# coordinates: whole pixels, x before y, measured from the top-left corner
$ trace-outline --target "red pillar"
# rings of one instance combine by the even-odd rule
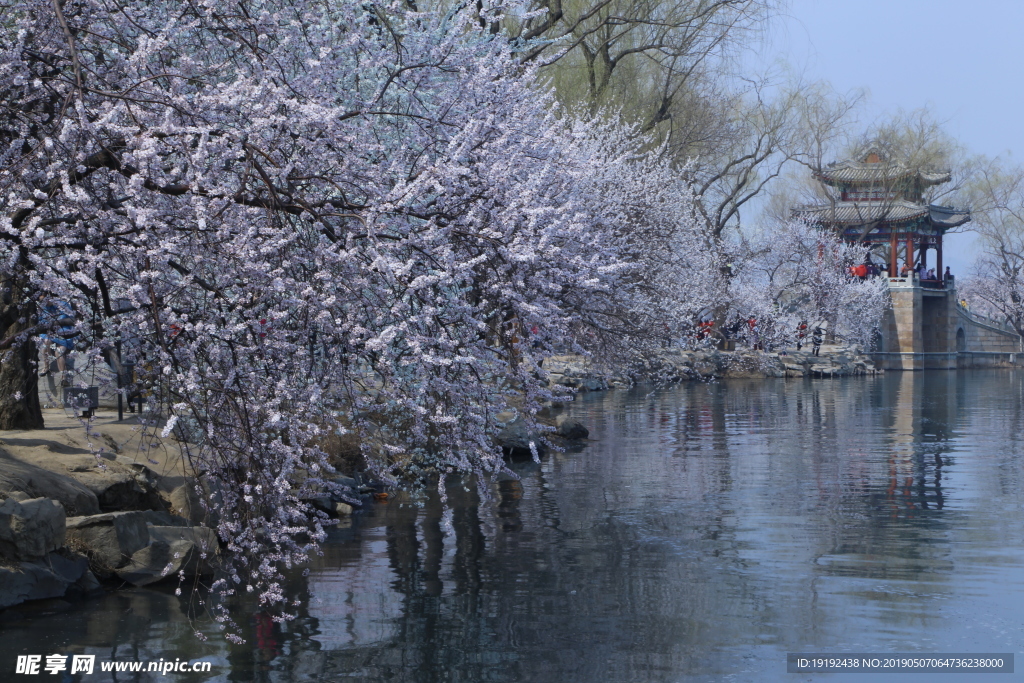
[[[889,271],[890,277],[895,277],[899,275],[897,253],[898,248],[897,233],[890,227],[891,232],[890,247],[890,267]]]
[[[936,271],[937,277],[940,281],[944,281],[944,276],[942,254],[942,236],[941,234],[937,236],[936,247]]]
[[[914,265],[914,249],[913,238],[908,235],[906,242],[906,263],[908,267],[912,269]]]

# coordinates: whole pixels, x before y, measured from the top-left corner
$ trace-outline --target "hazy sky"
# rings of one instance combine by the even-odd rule
[[[767,62],[781,60],[810,80],[828,80],[840,93],[861,87],[869,93],[868,118],[889,111],[929,108],[950,133],[973,152],[994,156],[1008,152],[1024,156],[1024,71],[1024,0],[790,0],[788,9],[775,23],[761,57]],[[973,257],[973,237],[969,234],[946,237],[943,260],[956,272],[965,273]]]

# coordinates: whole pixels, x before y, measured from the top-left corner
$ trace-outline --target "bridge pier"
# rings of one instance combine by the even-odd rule
[[[886,370],[953,369],[971,367],[1011,367],[1024,365],[1022,338],[1005,323],[974,314],[959,304],[953,282],[921,281],[911,274],[906,277],[889,278],[890,308],[883,319],[873,355],[876,366]]]

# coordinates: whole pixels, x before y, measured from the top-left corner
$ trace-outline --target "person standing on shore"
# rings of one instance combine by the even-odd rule
[[[820,348],[822,344],[824,334],[820,325],[816,325],[813,330],[812,335],[812,355],[819,356]]]
[[[751,316],[747,322],[749,329],[749,336],[751,348],[753,350],[759,350],[760,346],[759,331],[756,319],[755,317]]]

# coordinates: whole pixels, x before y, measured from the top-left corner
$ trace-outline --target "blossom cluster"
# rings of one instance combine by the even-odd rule
[[[797,220],[770,227],[746,239],[739,250],[734,275],[729,286],[730,316],[740,321],[753,319],[757,327],[758,342],[764,346],[784,347],[800,340],[807,344],[815,328],[826,329],[835,340],[869,349],[876,341],[883,314],[889,304],[887,279],[880,277],[857,277],[851,273],[851,266],[862,263],[865,257],[865,247],[844,241],[834,232]]]
[[[643,350],[648,326],[687,325],[707,260],[686,241],[696,235],[689,191],[634,133],[611,125],[571,120],[536,83],[535,72],[516,58],[520,46],[484,28],[513,7],[463,4],[445,11],[418,11],[413,4],[296,0],[205,0],[196,3],[20,0],[0,37],[0,268],[3,280],[77,312],[80,341],[115,364],[131,359],[154,407],[188,440],[187,456],[237,567],[219,587],[253,586],[266,604],[284,603],[279,572],[302,561],[322,537],[324,519],[305,502],[329,485],[332,463],[324,444],[337,435],[354,435],[372,472],[385,482],[420,482],[454,471],[491,475],[505,466],[493,439],[501,413],[513,403],[530,424],[543,401],[559,399],[547,386],[540,360],[555,351],[594,349],[623,356]]]

